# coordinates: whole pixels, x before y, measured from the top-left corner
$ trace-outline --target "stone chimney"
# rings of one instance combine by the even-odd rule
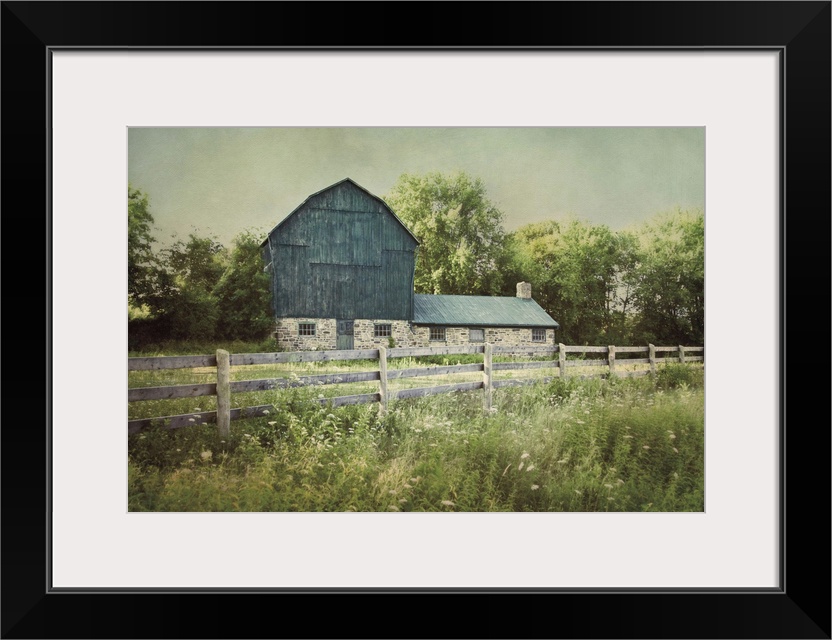
[[[519,282],[516,286],[516,297],[524,299],[531,299],[531,284],[527,282]]]

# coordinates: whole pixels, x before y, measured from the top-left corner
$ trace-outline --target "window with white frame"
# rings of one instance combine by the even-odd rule
[[[316,323],[298,323],[298,336],[316,336]]]
[[[446,341],[446,334],[445,327],[431,327],[429,335],[430,341]]]
[[[532,328],[532,342],[546,342],[546,330],[544,329]]]
[[[374,338],[390,337],[392,334],[392,324],[374,324]]]

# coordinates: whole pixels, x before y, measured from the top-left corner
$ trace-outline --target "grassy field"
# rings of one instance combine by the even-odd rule
[[[275,410],[260,418],[232,422],[230,437],[219,438],[215,425],[198,425],[171,431],[157,429],[128,437],[129,503],[130,511],[475,511],[704,511],[704,415],[703,368],[668,364],[654,376],[601,380],[555,379],[549,383],[494,391],[494,411],[484,415],[480,391],[393,402],[385,415],[376,403],[331,409],[316,400],[321,391],[335,389],[334,395],[377,391],[377,383],[364,383],[365,391],[346,390],[347,385],[265,392],[232,396],[236,406],[273,403]],[[131,386],[186,383],[189,372],[131,372]],[[207,397],[163,402],[182,405],[181,413],[212,408]],[[248,366],[241,379],[300,373],[269,369],[254,375]],[[130,404],[151,415],[164,415],[154,401]],[[410,379],[417,387],[446,383],[430,378]],[[347,369],[362,370],[361,363],[352,363]],[[465,359],[451,356],[449,365]]]

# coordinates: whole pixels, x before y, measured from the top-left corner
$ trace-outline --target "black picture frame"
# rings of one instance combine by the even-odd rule
[[[4,359],[2,454],[2,634],[3,638],[196,637],[430,637],[462,635],[467,637],[830,638],[830,491],[829,368],[815,352],[815,326],[829,327],[830,162],[830,1],[818,2],[699,2],[375,3],[157,2],[2,2],[3,237]],[[778,589],[639,591],[617,590],[322,590],[238,593],[220,589],[181,592],[152,590],[56,592],[49,587],[49,441],[51,430],[51,380],[49,259],[51,253],[49,111],[50,52],[62,48],[102,50],[134,47],[195,50],[259,48],[430,48],[471,50],[545,48],[633,50],[779,50],[782,86],[781,107],[780,345],[771,367],[780,367],[781,417],[781,583]],[[306,621],[297,606],[301,598],[321,615]],[[398,628],[385,625],[390,613],[403,624]],[[818,294],[797,295],[808,282]],[[385,29],[374,28],[380,13]]]

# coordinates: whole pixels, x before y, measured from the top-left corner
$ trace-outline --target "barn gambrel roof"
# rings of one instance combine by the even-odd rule
[[[369,196],[380,203],[401,226],[414,241],[419,245],[419,241],[415,236],[384,200],[369,191],[348,177],[310,195],[270,231],[260,246],[266,246],[268,239],[274,233],[299,211],[302,210],[309,201],[319,195],[337,187],[345,183],[349,183]]]

